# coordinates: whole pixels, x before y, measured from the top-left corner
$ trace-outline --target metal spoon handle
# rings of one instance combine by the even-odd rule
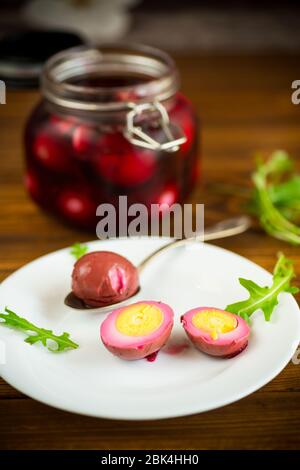
[[[173,248],[187,244],[193,242],[207,241],[219,239],[239,234],[245,232],[249,228],[251,224],[251,219],[247,216],[241,216],[239,217],[233,218],[225,220],[214,225],[205,230],[201,236],[182,239],[177,239],[161,247],[153,252],[147,257],[138,265],[138,270],[140,274],[150,261],[151,261],[163,252]]]

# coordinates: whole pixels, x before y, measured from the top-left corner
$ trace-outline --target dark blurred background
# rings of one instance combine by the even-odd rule
[[[158,0],[2,0],[0,6],[0,31],[2,32],[23,26],[64,29],[80,33],[86,40],[94,42],[98,41],[123,39],[151,44],[171,51],[208,52],[277,52],[295,53],[300,50],[300,3],[293,1],[278,2],[269,0],[255,1],[242,1]]]

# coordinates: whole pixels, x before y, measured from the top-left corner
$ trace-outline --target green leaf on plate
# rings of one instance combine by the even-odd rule
[[[86,244],[82,244],[77,242],[78,243],[73,244],[70,251],[71,255],[75,257],[76,260],[80,259],[82,256],[86,254],[88,250],[88,246]]]
[[[286,292],[294,294],[298,292],[298,288],[291,285],[291,281],[295,276],[293,262],[282,254],[281,253],[275,267],[273,273],[273,281],[271,286],[262,287],[255,283],[254,281],[242,278],[239,279],[240,284],[248,291],[249,295],[248,299],[231,304],[226,307],[226,310],[240,316],[249,323],[250,317],[253,313],[259,309],[263,311],[266,322],[269,321],[274,309],[278,303],[278,295],[282,292]]]
[[[27,343],[32,345],[40,341],[49,351],[54,352],[58,352],[63,351],[69,349],[75,349],[79,347],[75,342],[70,339],[70,334],[65,332],[59,336],[55,335],[52,330],[47,329],[38,327],[24,318],[19,316],[14,312],[5,307],[5,313],[0,313],[0,325],[6,326],[10,327],[14,329],[20,330],[26,333],[27,337],[24,341]]]

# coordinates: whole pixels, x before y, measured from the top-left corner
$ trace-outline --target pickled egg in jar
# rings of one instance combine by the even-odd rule
[[[25,185],[33,200],[46,210],[66,221],[81,228],[94,229],[97,222],[96,207],[104,202],[117,206],[119,195],[127,195],[128,204],[142,203],[149,207],[152,203],[159,204],[182,202],[190,193],[195,183],[198,168],[196,119],[191,104],[179,91],[179,75],[173,60],[164,52],[145,46],[133,46],[107,45],[97,48],[83,46],[63,51],[50,58],[45,65],[42,76],[42,99],[32,113],[27,123],[25,133],[25,148],[26,164]]]

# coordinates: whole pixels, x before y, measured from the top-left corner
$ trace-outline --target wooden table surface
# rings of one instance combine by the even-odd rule
[[[0,448],[5,449],[247,449],[269,449],[300,448],[300,367],[291,363],[273,381],[258,391],[234,404],[202,414],[174,419],[145,422],[123,422],[89,418],[56,410],[28,398],[0,379]],[[280,148],[287,149],[296,158],[300,159],[300,107],[291,104],[291,81],[300,78],[300,56],[280,56],[230,56],[226,57],[208,56],[180,56],[177,61],[182,74],[183,89],[193,102],[202,121],[202,144],[203,178],[193,196],[194,201],[206,203],[206,224],[239,213],[240,200],[233,196],[224,197],[215,187],[216,183],[248,184],[253,163],[252,154],[258,149],[268,152]],[[0,274],[1,280],[26,263],[43,254],[70,245],[75,241],[92,239],[94,235],[81,233],[66,227],[41,212],[25,194],[22,184],[23,161],[22,150],[22,130],[26,117],[39,95],[29,91],[8,92],[6,105],[0,107],[0,195],[1,207],[0,230]],[[217,242],[218,245],[243,255],[267,269],[272,271],[277,251],[282,250],[296,261],[296,268],[300,276],[300,250],[268,237],[256,227],[244,235]]]

